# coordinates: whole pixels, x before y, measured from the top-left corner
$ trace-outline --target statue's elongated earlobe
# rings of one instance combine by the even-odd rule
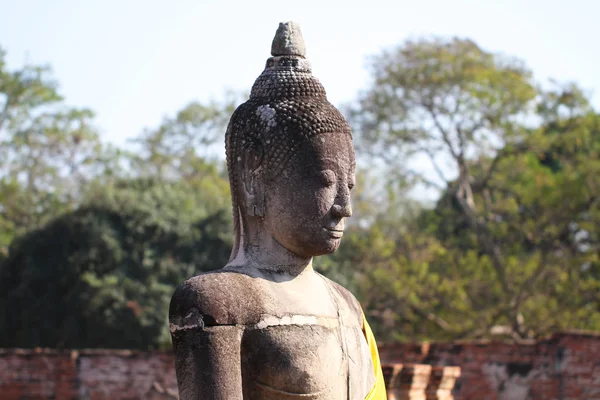
[[[253,146],[245,151],[242,156],[243,168],[242,176],[243,188],[245,198],[246,212],[247,216],[264,217],[265,213],[265,204],[264,185],[263,178],[260,173],[263,154],[261,146]]]
[[[249,202],[247,206],[247,211],[248,215],[257,217],[261,217],[261,218],[265,216],[264,211],[264,196],[261,202],[256,196],[252,196],[252,201]]]

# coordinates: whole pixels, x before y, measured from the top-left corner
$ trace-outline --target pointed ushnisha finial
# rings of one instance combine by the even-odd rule
[[[296,56],[305,57],[306,52],[305,45],[299,25],[296,22],[290,21],[280,23],[272,43],[271,55],[275,57],[280,56]]]

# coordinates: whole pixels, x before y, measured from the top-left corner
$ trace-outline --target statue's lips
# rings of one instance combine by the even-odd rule
[[[332,238],[336,238],[337,239],[342,237],[343,235],[343,230],[337,229],[332,229],[324,227],[323,230],[327,232]]]

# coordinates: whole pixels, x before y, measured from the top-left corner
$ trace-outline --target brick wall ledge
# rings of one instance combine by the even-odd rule
[[[380,352],[387,384],[389,399],[438,399],[475,400],[537,400],[570,399],[600,400],[600,332],[569,331],[557,333],[548,338],[524,343],[513,343],[497,341],[464,341],[447,343],[397,344],[380,346]],[[22,399],[111,399],[173,399],[178,394],[171,351],[143,351],[100,349],[0,349],[0,396],[1,400]]]

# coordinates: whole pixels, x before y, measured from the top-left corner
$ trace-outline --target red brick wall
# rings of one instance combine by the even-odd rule
[[[512,344],[497,342],[464,342],[415,345],[393,345],[380,347],[380,356],[383,363],[399,362],[438,365],[453,365],[461,367],[461,375],[454,388],[455,399],[465,400],[543,400],[554,399],[569,400],[573,399],[588,400],[600,399],[600,334],[561,333],[546,340],[521,344]]]
[[[0,400],[23,399],[112,399],[110,400],[176,398],[177,390],[172,356],[168,353],[154,352],[140,352],[109,350],[94,350],[72,351],[4,349],[0,351]]]
[[[600,335],[568,333],[556,335],[547,340],[523,344],[512,344],[492,342],[464,342],[415,345],[402,344],[380,347],[381,357],[383,363],[404,363],[461,366],[462,372],[453,391],[457,400],[532,400],[571,399],[600,400]],[[72,351],[0,349],[0,400],[23,399],[163,399],[174,398],[176,394],[176,383],[171,353],[106,350],[92,350]]]

